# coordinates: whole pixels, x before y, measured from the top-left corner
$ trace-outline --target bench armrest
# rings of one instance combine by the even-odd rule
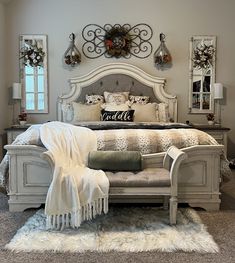
[[[163,163],[163,167],[166,169],[170,172],[171,186],[172,196],[176,196],[177,194],[178,175],[179,165],[180,167],[181,162],[187,158],[187,154],[181,150],[175,147],[176,146],[171,146],[167,151],[164,157]]]

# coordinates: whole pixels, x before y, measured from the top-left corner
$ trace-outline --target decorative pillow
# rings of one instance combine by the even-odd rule
[[[109,103],[104,103],[106,104],[102,104],[101,107],[107,111],[127,111],[129,110],[129,106],[128,103],[121,104]]]
[[[85,100],[86,98],[86,104],[91,104],[104,103],[104,97],[101,95],[86,95]]]
[[[161,103],[157,105],[159,106],[158,107],[159,121],[162,122],[168,122],[170,121],[169,112],[169,105],[165,103]]]
[[[147,104],[149,102],[150,98],[149,96],[137,96],[131,95],[130,94],[129,99],[131,103],[143,104]]]
[[[103,109],[102,111],[101,109],[101,120],[104,121],[124,121],[129,122],[133,121],[134,110],[122,111],[107,111]]]
[[[100,120],[100,116],[101,108],[100,104],[96,104],[90,105],[73,102],[72,101],[73,111],[74,111],[73,118],[72,122],[74,123],[82,121],[98,121]]]
[[[157,103],[140,104],[136,103],[134,104],[132,104],[131,108],[135,110],[134,119],[135,122],[159,122],[159,118],[157,114],[157,107],[158,107]]]
[[[100,169],[108,171],[138,171],[142,170],[142,156],[140,152],[138,151],[91,151],[93,152],[89,152],[88,159],[88,167],[94,169]]]
[[[105,103],[110,103],[121,104],[125,103],[128,100],[129,96],[129,92],[119,92],[113,93],[105,91],[104,93]]]

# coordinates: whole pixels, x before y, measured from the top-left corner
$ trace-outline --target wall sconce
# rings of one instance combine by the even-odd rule
[[[13,116],[12,121],[13,125],[16,124],[15,115],[15,105],[17,102],[17,101],[22,99],[22,88],[21,83],[13,83],[12,88],[12,92],[13,108]]]
[[[69,36],[71,42],[67,50],[65,51],[64,56],[64,62],[68,65],[72,66],[72,67],[80,63],[81,61],[81,55],[79,51],[75,45],[75,34],[73,33],[72,32]]]
[[[216,113],[217,119],[218,117],[217,123],[221,125],[221,107],[220,102],[223,98],[223,85],[220,83],[214,83],[214,100],[218,101],[217,102],[216,105],[217,105],[216,109]]]
[[[162,33],[160,33],[160,44],[157,50],[155,51],[154,56],[154,62],[157,68],[163,70],[171,67],[172,65],[172,58],[169,51],[166,46],[165,43],[165,35]]]

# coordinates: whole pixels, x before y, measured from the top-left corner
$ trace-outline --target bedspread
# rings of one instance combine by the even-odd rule
[[[212,137],[206,133],[202,131],[194,129],[174,129],[160,130],[128,129],[122,129],[116,130],[103,130],[95,131],[97,136],[97,140],[98,150],[106,150],[127,151],[125,150],[134,151],[139,151],[143,154],[148,154],[152,153],[165,152],[169,147],[173,145],[179,148],[183,148],[192,146],[197,145],[218,145],[217,141]]]
[[[184,148],[196,145],[218,145],[217,141],[213,137],[202,131],[194,129],[184,129],[181,128],[177,129],[165,129],[161,130],[143,129],[125,129],[103,130],[96,130],[94,131],[97,137],[97,150],[114,150],[119,151],[132,150],[139,151],[143,154],[146,154],[160,152],[165,152],[172,144],[179,148]],[[13,143],[18,145],[25,144],[33,144],[42,146],[39,131],[40,125],[32,125],[27,131],[19,135]],[[7,184],[8,158],[7,154],[2,161],[0,167],[0,189],[5,189]],[[231,172],[226,158],[221,154],[221,176],[229,176]]]

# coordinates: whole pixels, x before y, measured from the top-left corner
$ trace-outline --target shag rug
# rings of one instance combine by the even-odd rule
[[[218,252],[219,248],[202,223],[196,211],[192,209],[179,209],[177,216],[178,222],[176,226],[170,226],[168,212],[160,208],[152,207],[111,207],[108,214],[99,216],[94,220],[83,223],[79,229],[66,229],[62,231],[47,231],[45,227],[46,218],[43,210],[37,211],[16,234],[10,242],[6,246],[7,249],[20,252],[21,251],[28,252],[35,251],[42,252],[48,250],[56,252],[77,252],[94,251],[105,252],[114,250],[119,251],[132,252],[149,251],[153,250],[166,252],[183,251],[190,252],[194,251],[203,253],[207,252],[212,253]]]

